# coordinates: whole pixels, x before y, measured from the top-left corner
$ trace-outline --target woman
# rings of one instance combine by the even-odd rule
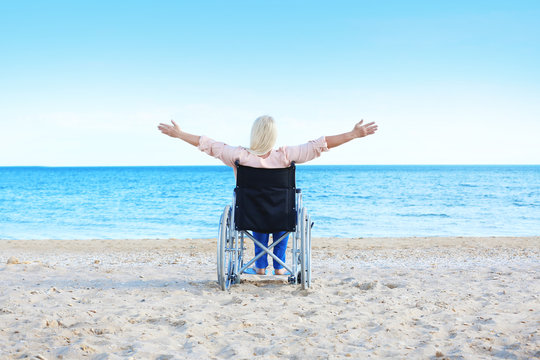
[[[202,151],[220,160],[228,166],[232,167],[236,173],[235,161],[239,160],[240,165],[261,168],[284,168],[289,166],[293,161],[298,164],[306,162],[318,157],[323,152],[343,144],[351,140],[373,134],[378,129],[374,122],[363,125],[363,120],[356,124],[352,131],[332,136],[324,136],[304,144],[296,146],[285,146],[273,150],[277,136],[277,130],[273,118],[269,116],[261,116],[255,120],[251,130],[250,149],[239,146],[230,146],[224,143],[213,140],[205,136],[192,135],[181,130],[179,126],[172,120],[172,125],[161,123],[157,128],[166,135],[177,138],[197,147]],[[284,262],[286,252],[288,237],[274,247],[274,254]],[[268,264],[267,256],[262,256],[256,261],[255,270],[256,274],[265,275]],[[264,245],[268,244],[269,234],[253,232],[253,236]],[[281,275],[285,273],[285,269],[278,263],[274,261],[275,274]],[[271,234],[275,240],[279,239],[284,233]],[[262,250],[255,244],[255,252],[256,256]]]

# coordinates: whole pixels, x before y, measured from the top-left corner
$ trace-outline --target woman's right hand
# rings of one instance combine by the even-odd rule
[[[175,120],[171,120],[171,121],[173,125],[170,125],[162,123],[159,124],[158,129],[164,134],[173,137],[177,138],[181,138],[181,134],[182,132],[180,128],[174,121]]]

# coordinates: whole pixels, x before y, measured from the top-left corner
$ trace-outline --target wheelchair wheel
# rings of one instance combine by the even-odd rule
[[[226,206],[221,217],[219,229],[217,249],[217,272],[218,282],[222,290],[227,290],[230,286],[233,278],[234,266],[233,256],[234,251],[231,251],[233,240],[231,225],[231,210],[230,206]]]

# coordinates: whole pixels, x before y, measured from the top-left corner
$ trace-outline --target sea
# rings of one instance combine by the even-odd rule
[[[463,165],[337,166],[299,165],[296,172],[297,186],[302,189],[304,202],[314,222],[313,236],[357,238],[374,237],[471,236],[540,236],[540,165]],[[232,169],[225,166],[167,166],[163,167],[0,167],[0,239],[101,239],[216,238],[220,216],[225,206],[231,203],[235,182]]]

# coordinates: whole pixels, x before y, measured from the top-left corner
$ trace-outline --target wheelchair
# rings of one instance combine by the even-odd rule
[[[301,189],[296,189],[294,161],[289,168],[270,169],[242,166],[236,161],[237,175],[232,204],[225,207],[220,219],[217,246],[217,277],[220,288],[225,291],[229,289],[231,285],[240,283],[241,276],[259,257],[269,255],[289,272],[288,283],[293,284],[301,284],[301,289],[308,289],[311,284],[311,231],[313,224],[307,210],[303,207]],[[290,260],[285,263],[272,253],[273,247],[283,240],[290,233],[292,242]],[[250,231],[265,233],[286,232],[278,239],[273,239],[273,243],[267,247],[254,238]],[[249,238],[263,250],[258,255],[249,260],[245,258],[246,253],[245,242]]]

